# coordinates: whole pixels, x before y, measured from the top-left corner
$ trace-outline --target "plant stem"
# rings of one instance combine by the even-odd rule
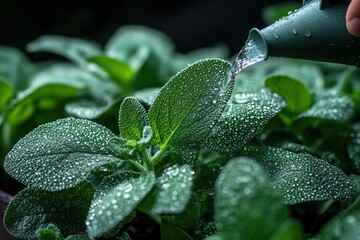
[[[162,149],[159,149],[151,159],[152,165],[155,166],[160,162],[163,156],[164,151],[165,153],[166,148]]]
[[[148,170],[153,171],[154,169],[151,159],[151,158],[144,144],[142,144],[141,147],[141,149],[143,160]]]

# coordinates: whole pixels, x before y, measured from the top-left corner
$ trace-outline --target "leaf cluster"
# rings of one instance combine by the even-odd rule
[[[63,110],[54,120],[36,127],[17,142],[6,155],[4,165],[6,172],[26,187],[13,198],[6,211],[4,223],[8,231],[17,238],[34,239],[137,239],[142,232],[163,239],[307,239],[354,239],[359,235],[360,143],[360,92],[358,84],[359,70],[351,67],[320,63],[272,59],[245,69],[235,78],[228,76],[232,65],[226,60],[205,57],[225,53],[217,47],[212,53],[201,51],[182,56],[174,53],[172,43],[162,34],[143,27],[131,26],[119,29],[102,51],[96,44],[82,40],[53,36],[43,37],[29,44],[29,51],[47,51],[67,57],[72,63],[55,63],[39,65],[30,62],[21,54],[12,48],[5,48],[7,57],[0,58],[1,94],[0,103],[2,131],[7,131],[42,116],[44,105],[47,112]],[[15,76],[2,63],[19,67]],[[150,221],[156,230],[143,229]]]

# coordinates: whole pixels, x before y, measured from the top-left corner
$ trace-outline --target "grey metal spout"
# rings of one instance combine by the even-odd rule
[[[265,51],[266,58],[270,56],[278,57],[303,59],[339,63],[350,65],[354,65],[360,67],[360,38],[354,37],[348,32],[346,27],[345,16],[349,1],[345,0],[340,1],[330,0],[311,0],[305,2],[303,6],[289,15],[279,20],[273,24],[261,30],[255,28],[250,31],[248,41],[252,41],[257,45],[262,46]]]

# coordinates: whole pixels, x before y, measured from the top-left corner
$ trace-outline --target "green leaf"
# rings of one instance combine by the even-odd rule
[[[171,55],[174,49],[174,45],[169,38],[159,31],[142,26],[130,25],[132,26],[125,26],[118,29],[105,46],[105,54],[118,60],[122,60],[129,63],[134,71],[136,72],[136,78],[133,85],[135,89],[141,89],[149,87],[156,87],[163,84],[175,73],[171,64]]]
[[[6,106],[8,102],[13,95],[14,89],[13,91],[13,87],[10,84],[5,81],[0,77],[0,111],[4,109]]]
[[[84,183],[72,188],[56,192],[49,192],[35,189],[27,188],[19,192],[11,201],[6,211],[4,219],[4,223],[8,231],[14,236],[18,238],[30,239],[35,238],[37,229],[46,227],[51,223],[56,225],[64,235],[75,234],[85,229],[85,221],[92,197],[94,192],[90,184]]]
[[[272,70],[272,75],[284,75],[298,80],[302,82],[307,88],[311,93],[321,93],[324,91],[324,87],[325,83],[324,76],[320,67],[319,67],[314,64],[308,64],[304,63],[300,64],[292,64],[288,61],[284,61],[276,64],[276,68]]]
[[[263,167],[273,185],[282,195],[284,203],[289,204],[294,204],[311,201],[338,200],[343,200],[350,199],[354,196],[355,190],[348,177],[338,168],[321,159],[305,153],[295,153],[285,150],[267,147],[246,147],[243,152],[245,156],[253,158],[257,160],[259,164]]]
[[[47,227],[38,229],[36,231],[37,240],[63,240],[62,235],[59,229],[53,224],[49,224]]]
[[[190,199],[191,195],[191,191],[193,183],[193,171],[189,165],[184,165],[180,167],[178,165],[174,165],[165,169],[163,174],[156,179],[156,183],[153,190],[144,200],[140,206],[140,209],[145,212],[149,212],[152,214],[173,214],[180,213],[184,210],[188,203]]]
[[[121,144],[125,144],[126,140],[120,138],[115,135],[109,130],[102,126],[87,120],[82,120],[71,118],[66,118],[42,125],[34,130],[16,144],[6,157],[4,167],[7,173],[22,183],[31,187],[52,191],[56,191],[74,186],[85,180],[89,172],[97,166],[106,164],[112,162],[119,165],[122,161],[120,158],[123,150],[126,151]]]
[[[284,107],[285,103],[279,95],[270,92],[266,90],[263,90],[259,93],[249,93],[237,94],[231,98],[224,111],[217,125],[213,128],[211,133],[205,144],[205,147],[215,151],[226,152],[234,152],[239,150],[243,147],[254,137],[261,132],[266,124]]]
[[[135,51],[145,47],[151,51],[156,57],[161,59],[166,58],[171,54],[174,48],[172,43],[169,38],[159,31],[142,26],[131,25],[119,28],[113,36],[109,40],[105,47],[105,51],[106,55],[122,60],[131,60],[135,53],[138,58],[142,59],[143,63],[148,55],[140,54]],[[132,69],[138,69],[137,67]],[[142,58],[146,57],[145,59]]]
[[[22,123],[32,116],[36,109],[40,107],[40,102],[48,101],[53,103],[55,109],[61,102],[70,100],[77,96],[80,93],[84,91],[95,81],[98,80],[86,72],[68,65],[62,64],[51,66],[35,74],[31,79],[30,87],[18,93],[12,104],[7,117],[8,122],[14,125]]]
[[[96,119],[100,117],[106,113],[120,101],[120,99],[118,98],[112,98],[112,96],[108,96],[104,99],[102,98],[103,96],[99,95],[101,96],[91,96],[90,99],[81,99],[77,101],[71,102],[65,105],[65,109],[68,114],[75,117],[88,119],[93,120],[91,119]]]
[[[140,102],[146,106],[150,107],[153,103],[156,97],[160,90],[160,88],[149,88],[141,90],[135,92],[133,95],[133,97],[134,97],[140,101]]]
[[[231,94],[233,83],[233,79],[228,79],[228,72],[231,66],[228,62],[218,59],[208,59],[195,63],[174,76],[160,91],[149,111],[149,117],[154,133],[156,139],[162,149],[169,147],[199,148],[200,145],[209,134],[212,128],[216,123],[220,117]]]
[[[27,50],[31,52],[38,52],[42,51],[54,53],[69,59],[75,63],[79,64],[81,66],[85,64],[87,59],[92,56],[99,54],[100,50],[98,45],[92,42],[86,41],[82,39],[72,38],[60,36],[55,36],[49,35],[47,36],[43,36],[33,41],[27,45]]]
[[[350,207],[343,212],[336,216],[332,219],[320,230],[319,235],[319,239],[322,240],[332,239],[333,240],[348,240],[357,239],[360,235],[360,230],[359,226],[360,222],[360,198],[358,198]]]
[[[356,168],[360,171],[360,123],[357,123],[352,126],[352,127],[349,134],[349,142],[347,146],[347,150],[351,159],[354,160]]]
[[[119,114],[119,123],[120,135],[125,138],[131,140],[140,140],[142,137],[143,130],[145,126],[149,126],[150,124],[148,116],[146,111],[139,101],[133,97],[126,97],[121,104]]]
[[[111,189],[107,189],[107,191],[101,192],[103,191],[98,192],[91,204],[88,216],[86,222],[88,233],[91,238],[99,237],[111,231],[127,218],[126,217],[134,211],[137,206],[142,200],[151,190],[155,183],[155,175],[152,173],[144,174],[137,178],[132,178],[128,180],[122,181],[117,185]]]
[[[301,4],[296,2],[292,2],[287,1],[280,3],[279,3],[275,5],[271,5],[267,7],[264,8],[262,12],[262,16],[267,25],[269,25],[282,18],[283,17],[287,16],[289,13],[301,7]]]
[[[192,238],[183,230],[164,218],[162,218],[161,225],[161,239],[164,240],[192,240]]]
[[[88,59],[88,61],[96,64],[105,70],[110,76],[112,78],[121,86],[124,88],[129,90],[130,85],[135,73],[127,62],[113,58],[110,57],[105,55],[97,55]]]
[[[34,70],[34,67],[24,54],[15,48],[4,46],[0,46],[0,76],[8,81],[9,84],[16,90],[21,90],[27,87],[27,83],[30,77]]]
[[[88,237],[83,235],[70,235],[72,236],[68,236],[65,240],[92,240]]]
[[[283,75],[276,75],[267,78],[265,82],[265,86],[273,91],[283,97],[286,103],[284,110],[291,114],[296,115],[306,110],[310,107],[312,102],[312,98],[310,93],[305,85],[301,82],[296,79]]]
[[[307,111],[299,115],[297,119],[308,118],[315,118],[327,120],[343,121],[347,121],[354,115],[355,107],[353,101],[349,98],[345,96],[341,96],[330,94],[322,98],[315,102],[311,108]]]
[[[281,225],[280,225],[274,235],[272,235],[271,240],[300,240],[304,239],[303,236],[302,229],[300,223],[297,222],[291,219],[290,219],[286,221]]]
[[[188,66],[188,64],[189,64],[193,63],[202,59],[211,58],[216,58],[227,59],[229,51],[228,48],[224,45],[221,44],[216,46],[207,48],[198,49],[185,54],[176,54],[171,63],[172,63],[176,71],[179,71],[184,68]]]
[[[215,202],[215,219],[218,225],[222,238],[227,240],[236,239],[240,236],[244,239],[268,239],[288,217],[288,213],[287,209],[282,203],[279,195],[267,181],[265,173],[259,165],[251,159],[245,158],[237,158],[229,161],[224,168],[219,177],[216,183]]]
[[[215,235],[208,236],[203,240],[223,240],[223,239],[220,234],[213,234]]]

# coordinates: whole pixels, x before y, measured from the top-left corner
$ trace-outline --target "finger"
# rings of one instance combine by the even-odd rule
[[[349,32],[353,35],[357,37],[360,37],[360,0],[352,0],[348,8],[346,15],[346,25]]]

